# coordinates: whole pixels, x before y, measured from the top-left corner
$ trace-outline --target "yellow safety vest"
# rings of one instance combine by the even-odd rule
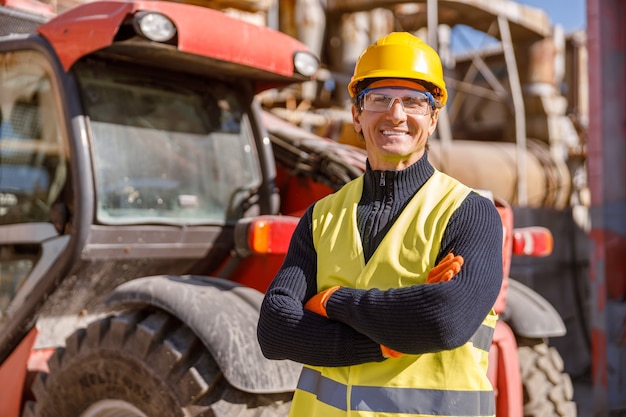
[[[492,310],[470,341],[456,349],[421,355],[404,355],[398,358],[352,366],[336,367],[322,367],[304,366],[294,397],[290,417],[338,417],[491,416],[496,415],[493,389],[487,377],[487,360],[497,316]],[[356,220],[356,209],[362,193],[363,181],[362,176],[347,184],[336,193],[317,202],[313,211],[313,238],[318,257],[318,291],[337,285],[362,289],[385,289],[424,283],[428,271],[434,266],[446,226],[451,216],[471,190],[445,174],[436,172],[411,200],[397,219],[367,264],[364,261],[363,251]]]

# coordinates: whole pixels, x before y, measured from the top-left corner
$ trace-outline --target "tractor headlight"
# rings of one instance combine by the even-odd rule
[[[317,58],[312,54],[308,52],[301,51],[295,53],[294,58],[294,67],[297,72],[305,76],[310,77],[315,74],[319,67],[319,62]]]
[[[177,29],[173,22],[167,17],[162,14],[154,12],[139,12],[133,21],[133,25],[137,33],[152,41],[161,42],[166,42],[171,40],[176,34]]]

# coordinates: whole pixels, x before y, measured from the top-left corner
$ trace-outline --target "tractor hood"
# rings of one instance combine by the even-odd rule
[[[144,61],[156,67],[174,67],[192,72],[223,71],[232,79],[248,78],[254,81],[256,93],[269,88],[311,79],[317,68],[318,60],[305,45],[293,38],[267,27],[259,26],[229,16],[219,11],[203,7],[163,1],[139,1],[133,2],[98,1],[83,4],[71,9],[40,26],[37,30],[53,47],[64,69],[68,71],[76,61],[93,53],[112,53],[122,59]],[[170,21],[176,33],[172,38],[162,41],[151,39],[139,30],[138,20],[148,14],[158,15]]]

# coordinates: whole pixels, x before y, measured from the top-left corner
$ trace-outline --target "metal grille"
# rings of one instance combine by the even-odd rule
[[[0,6],[0,36],[18,33],[30,33],[34,32],[36,27],[47,20],[47,18],[22,12],[12,9]]]

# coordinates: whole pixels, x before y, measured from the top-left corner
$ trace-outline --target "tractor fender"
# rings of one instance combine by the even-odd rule
[[[507,296],[507,306],[503,319],[511,328],[516,335],[531,338],[558,337],[566,334],[566,327],[561,317],[555,308],[542,296],[527,286],[513,279],[509,278],[509,284]]]
[[[122,284],[112,291],[106,301],[107,307],[116,310],[152,306],[160,309],[176,317],[183,322],[198,336],[217,363],[228,382],[237,389],[254,394],[290,392],[295,389],[302,365],[294,362],[270,360],[264,357],[257,340],[257,326],[263,294],[257,290],[222,279],[210,277],[190,276],[153,276],[136,279]]]

